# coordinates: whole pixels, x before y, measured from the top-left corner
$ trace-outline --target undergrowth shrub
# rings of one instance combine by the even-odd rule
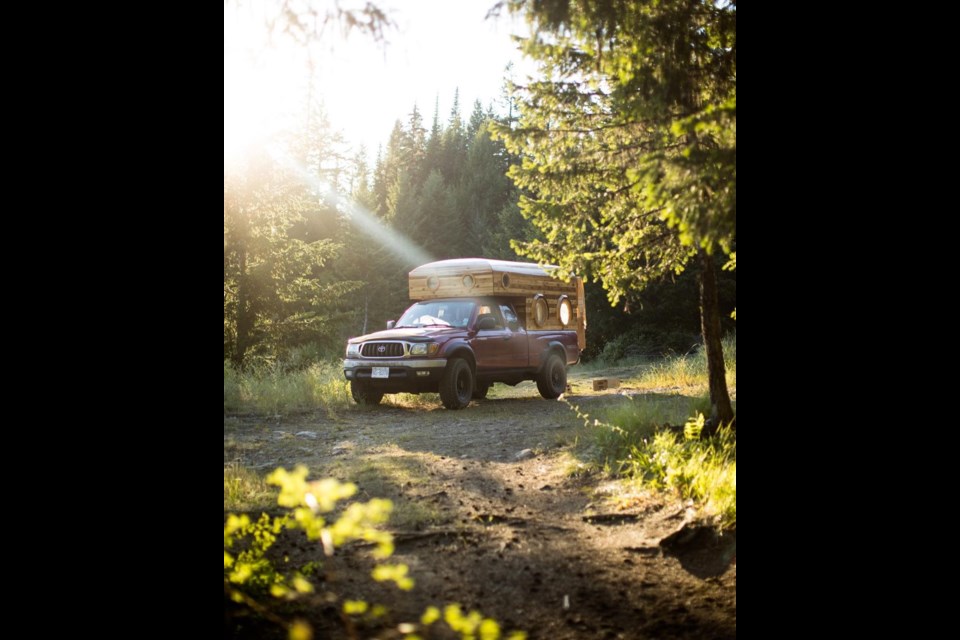
[[[292,473],[280,467],[267,477],[267,483],[280,487],[276,503],[285,510],[282,514],[272,516],[262,512],[257,519],[245,514],[229,514],[224,519],[224,594],[231,600],[285,627],[291,640],[307,640],[312,637],[312,627],[303,619],[285,620],[270,610],[263,598],[294,600],[304,594],[313,593],[315,588],[311,579],[323,566],[315,560],[298,567],[279,566],[271,551],[281,535],[302,534],[307,540],[318,544],[325,556],[330,556],[339,548],[351,542],[364,542],[372,545],[371,555],[376,561],[370,579],[379,582],[391,582],[402,590],[411,590],[415,584],[406,565],[387,562],[394,551],[393,536],[381,527],[388,521],[393,506],[391,501],[383,499],[346,503],[357,491],[356,485],[329,478],[307,482],[308,469],[299,465]],[[427,607],[418,624],[400,623],[396,629],[406,640],[416,640],[418,632],[442,621],[451,630],[464,639],[497,640],[503,636],[499,624],[476,611],[464,613],[459,604],[446,604],[441,617],[439,607]],[[386,607],[357,600],[342,600],[341,607],[343,614],[351,618],[382,618],[388,614]],[[522,632],[511,632],[506,640],[522,640],[527,636]]]

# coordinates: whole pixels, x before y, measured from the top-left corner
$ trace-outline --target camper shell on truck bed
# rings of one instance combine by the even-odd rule
[[[414,304],[387,330],[349,340],[343,369],[357,403],[378,404],[385,393],[410,392],[438,392],[446,408],[462,409],[473,399],[483,399],[493,383],[516,384],[524,380],[535,380],[542,396],[549,399],[557,398],[566,388],[566,366],[577,363],[585,344],[586,317],[582,282],[578,277],[565,282],[555,277],[557,267],[475,258],[439,261],[420,266],[409,273],[409,295]]]
[[[488,259],[454,259],[426,264],[409,272],[409,297],[413,301],[453,297],[473,297],[482,296],[510,298],[524,326],[529,330],[576,330],[579,348],[582,352],[586,347],[586,314],[582,279],[575,277],[565,282],[553,276],[559,267]],[[560,320],[559,307],[564,299],[571,303],[572,317],[565,326]],[[541,304],[545,304],[546,313],[535,313]],[[526,322],[527,317],[535,320],[532,325]]]

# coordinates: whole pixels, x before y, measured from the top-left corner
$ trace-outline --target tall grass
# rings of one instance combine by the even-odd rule
[[[629,459],[633,449],[650,440],[657,432],[670,426],[683,424],[689,417],[697,412],[709,411],[709,399],[705,397],[692,397],[681,395],[646,395],[635,397],[628,402],[616,405],[607,410],[590,428],[599,456],[599,462],[613,471],[622,472],[624,462]]]
[[[662,388],[667,387],[696,388],[705,387],[708,383],[708,374],[705,351],[700,347],[691,354],[671,357],[647,365],[639,375],[630,379],[630,383],[641,388]],[[730,388],[736,388],[736,333],[732,333],[722,340],[727,383]]]
[[[224,366],[224,412],[282,413],[291,411],[324,408],[330,410],[346,407],[351,401],[349,388],[339,364],[320,362],[298,370],[289,370],[279,366],[262,366],[239,371],[225,361]]]

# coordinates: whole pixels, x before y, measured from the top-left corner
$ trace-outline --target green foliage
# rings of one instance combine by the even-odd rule
[[[675,490],[682,498],[692,498],[701,503],[706,511],[717,516],[720,524],[726,527],[736,525],[736,437],[734,432],[727,428],[721,428],[714,437],[704,440],[699,437],[704,425],[704,415],[699,413],[685,424],[683,435],[667,431],[658,432],[652,440],[633,447],[626,463],[626,474],[652,486]]]
[[[276,503],[287,510],[282,515],[272,517],[263,513],[256,521],[247,515],[227,514],[224,526],[224,593],[234,601],[249,606],[286,626],[291,639],[312,637],[312,628],[304,621],[283,622],[257,601],[259,597],[269,595],[275,598],[292,599],[315,591],[309,578],[318,568],[316,561],[299,568],[280,570],[271,558],[270,551],[281,535],[302,532],[309,541],[319,541],[327,557],[345,544],[362,541],[374,545],[372,555],[377,561],[370,578],[378,582],[392,582],[402,591],[415,587],[406,565],[385,563],[394,551],[393,536],[383,529],[392,511],[392,501],[381,499],[350,503],[344,508],[341,503],[357,494],[356,485],[329,478],[308,482],[308,468],[299,465],[292,472],[278,467],[265,481],[280,488]],[[445,606],[443,619],[447,626],[464,639],[498,640],[502,636],[498,622],[473,611],[465,615],[457,604]],[[346,598],[341,605],[344,616],[382,618],[388,613],[384,606]],[[424,628],[440,621],[439,609],[430,606],[421,619]],[[415,638],[416,625],[405,623],[398,629],[409,638]],[[523,640],[526,636],[521,632],[512,632],[507,640]]]
[[[732,251],[736,226],[736,7],[734,3],[629,0],[621,3],[597,3],[586,0],[511,0],[511,9],[523,12],[531,26],[531,37],[523,42],[523,51],[539,65],[540,77],[514,90],[520,113],[519,121],[496,125],[495,133],[523,161],[510,168],[510,175],[523,192],[520,208],[543,234],[543,239],[516,245],[521,254],[559,264],[568,271],[602,280],[613,302],[671,272],[681,272],[696,247]]]
[[[290,169],[264,150],[248,158],[245,164],[225,170],[224,181],[224,356],[239,366],[246,364],[251,354],[273,356],[282,355],[290,347],[318,341],[329,345],[340,340],[334,338],[335,320],[340,313],[338,303],[345,294],[356,288],[356,283],[331,278],[330,263],[337,257],[340,246],[333,238],[311,229],[311,220],[322,228],[330,225],[322,220],[336,219],[336,212],[317,206],[315,196],[300,170]]]
[[[591,420],[589,415],[579,414],[590,437],[586,440],[594,446],[595,461],[603,467],[619,473],[624,471],[624,466],[633,448],[641,445],[653,437],[656,432],[681,423],[693,413],[702,409],[707,400],[703,398],[678,395],[669,396],[649,395],[635,397],[628,402],[614,406]]]
[[[243,602],[243,593],[262,594],[268,592],[278,598],[313,591],[312,585],[299,570],[280,572],[266,555],[283,531],[301,530],[309,540],[321,540],[328,555],[337,547],[355,540],[371,541],[377,545],[375,557],[384,558],[392,553],[392,536],[377,528],[388,519],[392,504],[386,500],[374,500],[364,503],[351,503],[340,517],[330,524],[324,516],[334,510],[338,502],[354,495],[357,486],[328,479],[307,483],[308,470],[300,465],[292,473],[280,468],[267,477],[267,483],[281,487],[276,503],[290,510],[287,514],[272,517],[264,513],[255,521],[244,515],[229,515],[224,526],[224,583],[237,586],[229,591],[237,602]]]
[[[710,405],[707,399],[678,398],[652,399],[641,397],[608,413],[603,421],[578,412],[591,438],[597,463],[655,489],[675,491],[681,498],[694,500],[723,527],[736,525],[736,434],[728,428],[722,428],[710,438],[701,438],[705,418],[699,408]],[[691,410],[695,417],[686,420],[682,430],[674,427],[683,415],[690,415]]]
[[[279,570],[268,554],[283,532],[302,531],[308,540],[320,541],[327,555],[331,555],[336,548],[353,541],[365,541],[375,544],[374,557],[378,559],[389,557],[393,551],[392,535],[380,528],[388,519],[392,506],[389,500],[376,499],[363,503],[352,502],[332,523],[326,518],[342,501],[356,494],[356,486],[329,478],[313,482],[307,482],[308,470],[300,465],[290,473],[281,467],[268,476],[267,483],[281,487],[276,503],[290,510],[279,517],[262,514],[255,521],[246,515],[227,515],[224,527],[224,576],[225,592],[234,602],[256,605],[256,598],[266,595],[289,599],[314,591],[313,585],[305,575],[306,568]],[[389,565],[384,573],[383,564],[378,564],[372,577],[378,581],[393,580],[402,588],[409,588],[413,585],[402,565]],[[289,625],[290,637],[306,632],[301,621]]]

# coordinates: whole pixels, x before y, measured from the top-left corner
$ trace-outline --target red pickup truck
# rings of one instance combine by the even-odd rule
[[[566,388],[567,366],[578,362],[583,346],[583,329],[582,285],[561,283],[551,290],[546,281],[558,282],[536,265],[474,259],[445,261],[423,266],[411,272],[411,296],[428,297],[415,303],[386,330],[349,340],[343,367],[356,403],[377,405],[386,393],[438,392],[447,409],[463,409],[473,399],[483,399],[494,382],[515,385],[524,380],[536,380],[540,394],[549,400],[559,397]],[[553,297],[557,286],[572,287],[571,292]],[[487,285],[486,270],[493,279],[499,277],[499,287]],[[551,296],[529,292],[539,284]],[[431,292],[455,294],[449,297],[430,297]],[[507,294],[463,296],[463,292]],[[533,268],[541,271],[532,280],[529,273]],[[444,284],[444,277],[455,284]]]

